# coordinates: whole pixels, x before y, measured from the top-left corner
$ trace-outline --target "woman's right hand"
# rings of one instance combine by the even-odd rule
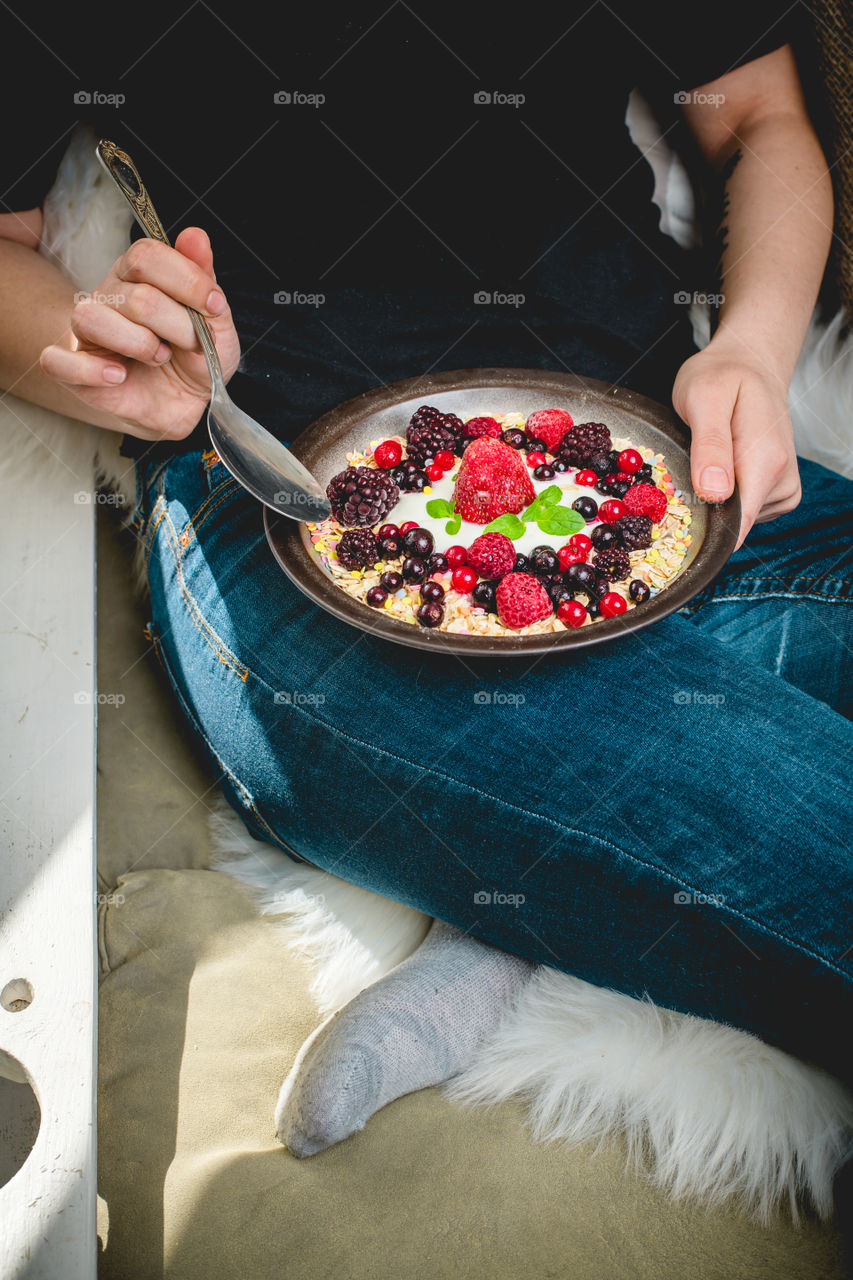
[[[62,341],[44,348],[39,359],[43,372],[94,409],[116,417],[116,429],[146,440],[179,440],[187,436],[198,423],[210,398],[210,379],[206,361],[184,303],[203,313],[211,328],[226,382],[235,372],[241,351],[227,301],[216,283],[210,242],[205,232],[195,227],[183,229],[172,248],[147,238],[135,241],[111,268],[103,282],[88,297],[76,303],[70,317],[70,328]]]

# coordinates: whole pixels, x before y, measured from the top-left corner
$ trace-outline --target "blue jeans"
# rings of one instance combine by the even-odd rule
[[[802,462],[804,497],[797,511],[756,528],[716,582],[678,615],[591,652],[528,660],[463,660],[404,648],[346,626],[308,601],[280,571],[265,541],[260,509],[210,453],[191,452],[138,467],[137,534],[145,543],[151,592],[151,638],[191,726],[206,748],[230,800],[253,834],[318,867],[447,921],[511,952],[674,1009],[734,1024],[849,1080],[850,1064],[841,1042],[851,1014],[850,876],[853,610],[852,483],[812,463]]]

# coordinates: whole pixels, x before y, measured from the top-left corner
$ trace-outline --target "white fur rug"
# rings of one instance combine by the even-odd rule
[[[490,1105],[515,1094],[527,1100],[531,1135],[545,1141],[623,1140],[629,1160],[673,1196],[714,1204],[732,1200],[764,1222],[786,1206],[796,1221],[799,1205],[809,1204],[824,1218],[831,1213],[833,1176],[849,1154],[853,1119],[853,1100],[837,1081],[741,1031],[667,1011],[542,966],[510,1015],[464,1074],[443,1088],[458,1103]],[[256,892],[260,910],[278,918],[287,942],[309,958],[315,974],[312,988],[320,1016],[326,1016],[410,954],[424,937],[429,920],[415,911],[298,863],[249,837],[238,818],[223,801],[210,830],[217,864]],[[46,239],[79,288],[93,288],[128,241],[129,214],[92,157],[92,138],[76,137],[63,163],[46,212]],[[38,484],[42,501],[53,470],[66,467],[83,477],[95,475],[132,501],[132,469],[118,454],[118,437],[71,422],[7,395],[0,403],[0,426],[6,443],[0,463],[0,484]],[[799,451],[853,477],[853,342],[840,340],[841,316],[824,329],[812,324],[792,387],[791,405]],[[684,243],[692,234],[692,194],[677,158],[657,136],[652,118],[635,100],[629,123],[654,170],[664,230]],[[701,311],[693,319],[702,342]]]

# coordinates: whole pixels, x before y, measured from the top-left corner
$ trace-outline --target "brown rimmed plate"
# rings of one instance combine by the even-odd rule
[[[627,437],[634,446],[647,446],[663,454],[675,484],[691,501],[693,542],[677,579],[659,594],[621,616],[559,633],[523,636],[467,636],[406,624],[347,595],[338,587],[312,547],[307,526],[264,507],[265,531],[272,550],[285,573],[302,592],[331,614],[356,627],[395,642],[427,650],[468,655],[508,656],[542,654],[599,644],[647,626],[679,609],[715,578],[735,548],[740,521],[740,503],[736,492],[726,503],[710,505],[694,499],[690,475],[688,430],[672,411],[642,395],[600,381],[549,371],[503,368],[485,368],[435,373],[382,386],[341,404],[318,419],[291,444],[290,448],[324,486],[347,465],[346,452],[363,449],[370,441],[394,434],[403,435],[413,411],[424,402],[462,416],[519,411],[526,416],[538,408],[565,407],[577,422],[603,421],[615,437]]]

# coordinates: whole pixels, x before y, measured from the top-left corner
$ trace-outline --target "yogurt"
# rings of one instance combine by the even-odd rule
[[[445,532],[448,516],[433,517],[426,512],[427,503],[436,498],[443,498],[452,503],[456,483],[450,477],[456,473],[456,469],[445,473],[440,481],[432,482],[430,493],[402,493],[397,503],[382,523],[392,522],[398,526],[408,521],[414,521],[433,535],[436,551],[443,552],[453,545],[470,546],[486,527],[463,519],[456,535]],[[574,472],[556,473],[554,480],[538,480],[530,471],[530,479],[537,494],[557,484],[564,492],[559,505],[569,508],[580,495],[590,496],[598,505],[607,499],[592,487],[576,485],[573,479]],[[558,550],[568,542],[569,535],[547,534],[541,531],[536,523],[526,524],[524,535],[512,541],[516,552],[527,556],[535,547],[546,545]],[[596,518],[586,524],[580,532],[588,534],[600,521]]]

